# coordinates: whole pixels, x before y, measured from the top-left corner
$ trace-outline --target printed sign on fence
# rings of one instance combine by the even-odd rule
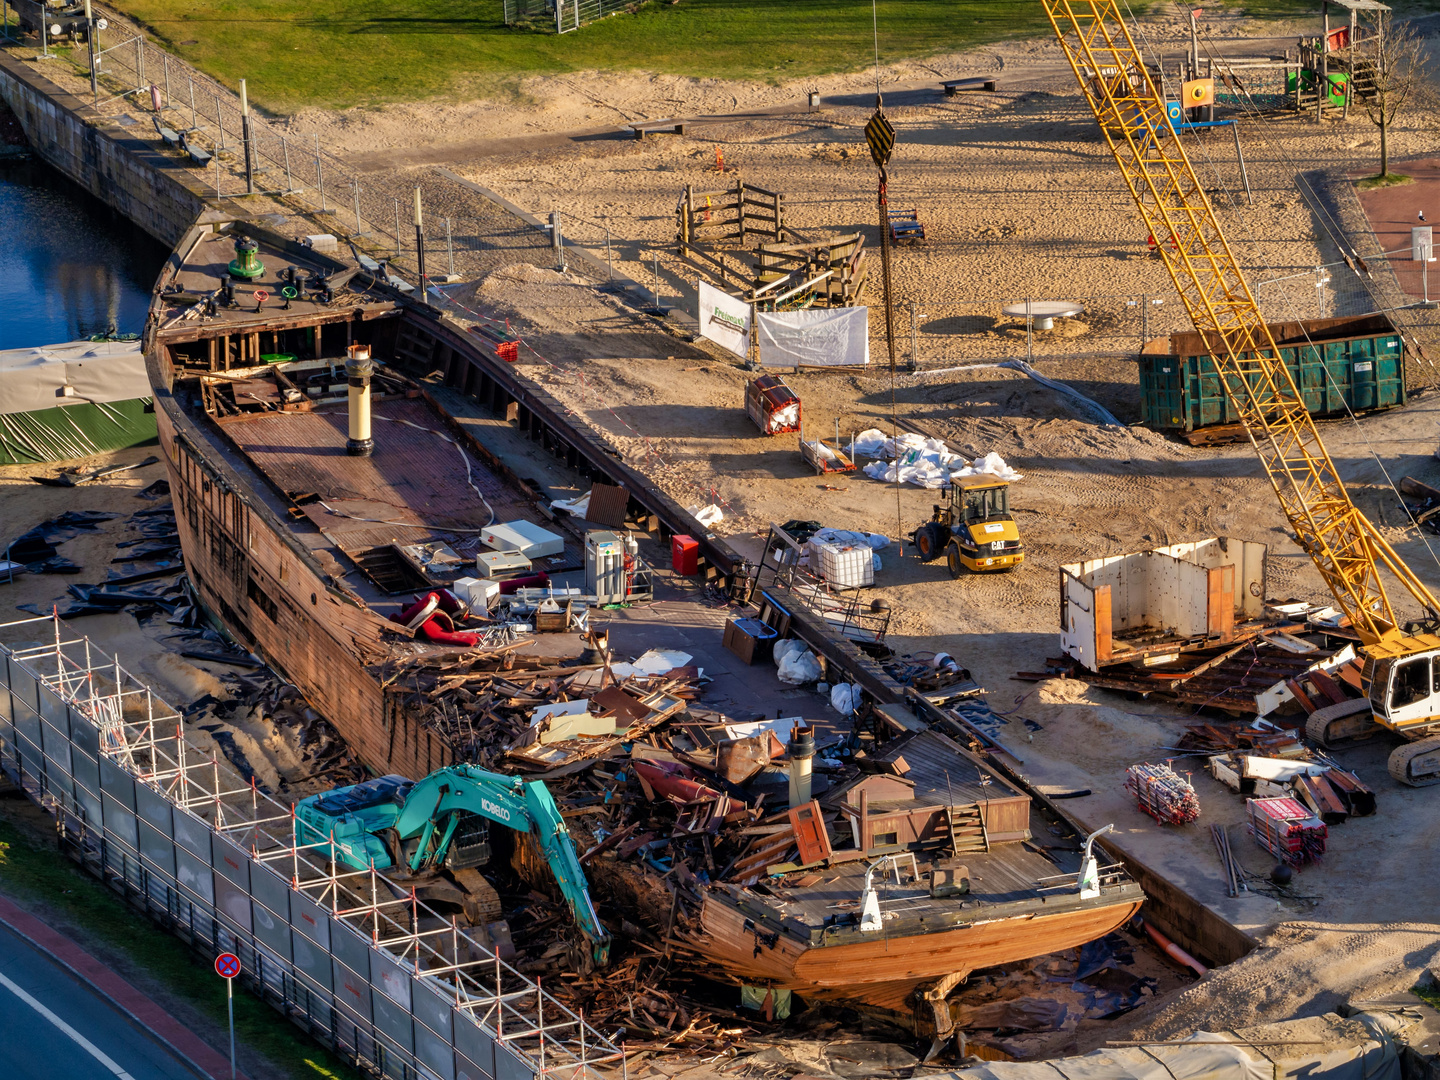
[[[743,358],[748,358],[751,311],[750,305],[700,280],[698,284],[700,334]]]
[[[761,365],[768,367],[833,366],[865,366],[869,364],[868,307],[852,307],[836,309],[811,309],[787,312],[757,314]]]

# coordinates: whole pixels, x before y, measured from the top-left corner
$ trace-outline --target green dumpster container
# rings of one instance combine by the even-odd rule
[[[1406,404],[1402,339],[1387,317],[1376,315],[1270,325],[1282,358],[1312,415],[1323,416],[1388,408]],[[1145,352],[1139,361],[1143,422],[1151,428],[1189,432],[1208,427],[1239,422],[1205,342],[1198,333],[1172,334],[1169,353]]]

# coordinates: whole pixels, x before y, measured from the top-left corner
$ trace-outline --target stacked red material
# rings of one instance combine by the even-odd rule
[[[1188,824],[1198,818],[1200,811],[1198,799],[1190,783],[1175,773],[1168,764],[1146,764],[1132,765],[1127,771],[1126,788],[1135,795],[1139,808],[1163,824]]]
[[[1324,855],[1328,830],[1326,825],[1297,800],[1289,798],[1247,799],[1247,829],[1260,846],[1281,861],[1293,867],[1299,867],[1320,860]]]

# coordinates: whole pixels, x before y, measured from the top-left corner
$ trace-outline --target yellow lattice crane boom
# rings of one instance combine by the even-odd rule
[[[1208,345],[1226,391],[1247,432],[1301,547],[1308,553],[1361,639],[1370,709],[1341,706],[1314,714],[1309,733],[1324,741],[1367,732],[1374,721],[1413,740],[1391,755],[1391,773],[1408,784],[1440,783],[1440,638],[1431,632],[1440,616],[1440,604],[1351,500],[1253,296],[1201,183],[1166,115],[1166,104],[1114,0],[1041,0],[1191,321]],[[1407,624],[1398,616],[1380,568],[1390,571],[1425,612],[1422,622]]]

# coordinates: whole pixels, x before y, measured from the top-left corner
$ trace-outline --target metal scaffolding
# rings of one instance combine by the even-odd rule
[[[202,952],[238,954],[251,989],[313,1035],[377,1075],[438,1080],[527,1080],[531,1077],[600,1080],[599,1067],[621,1063],[624,1052],[456,923],[418,900],[413,889],[376,870],[345,869],[335,858],[334,841],[296,844],[293,811],[187,740],[184,717],[54,614],[0,625],[0,769],[55,817],[64,848],[145,912]]]

